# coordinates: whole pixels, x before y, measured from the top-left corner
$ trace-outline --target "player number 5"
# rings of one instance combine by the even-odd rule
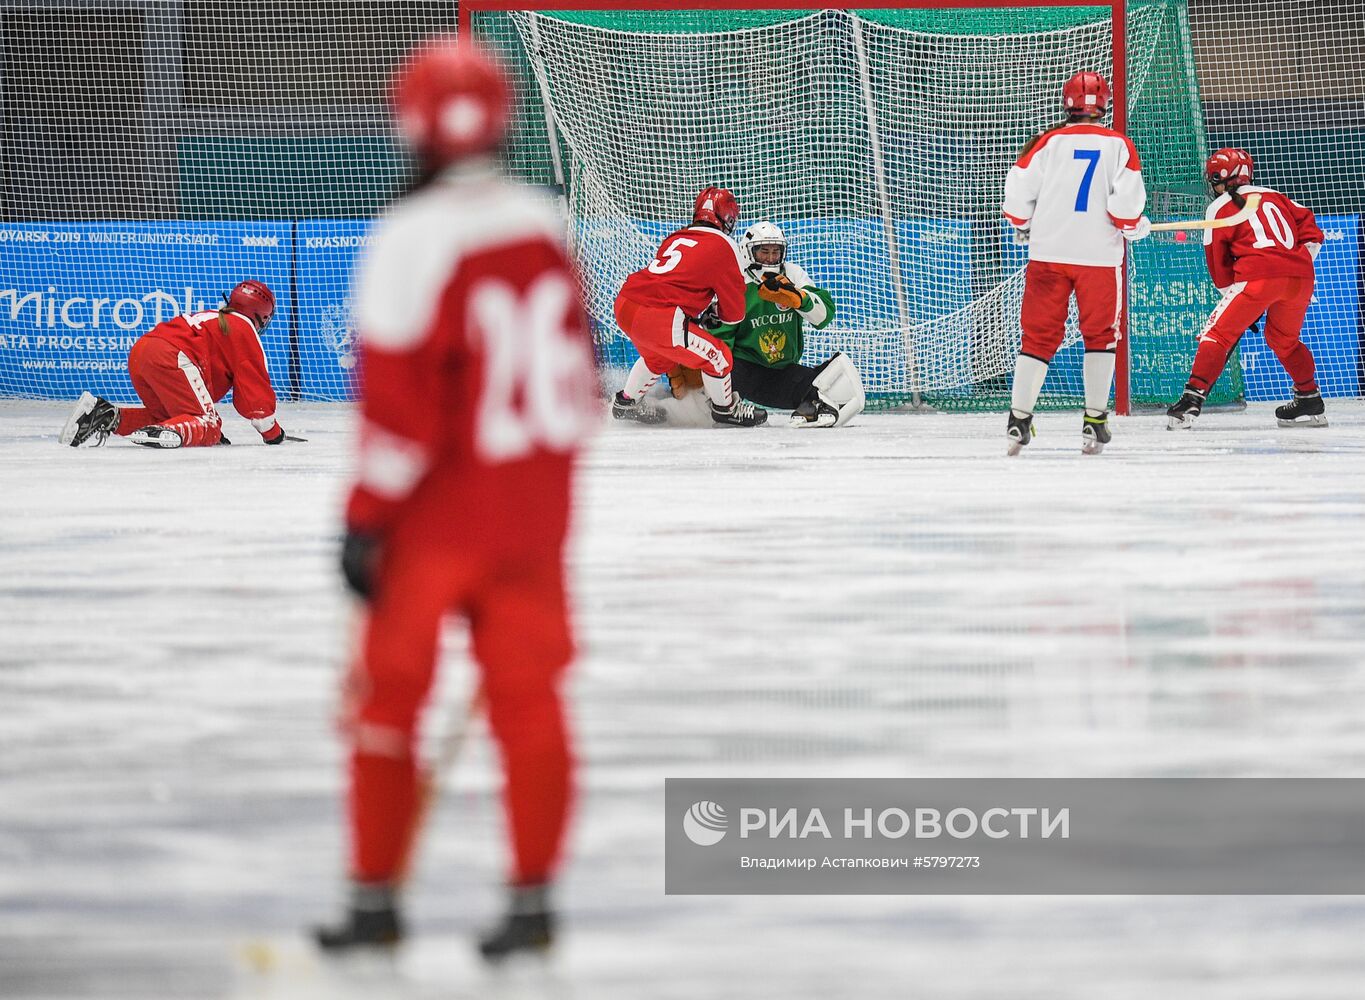
[[[698,245],[696,240],[680,237],[673,240],[666,249],[662,250],[660,256],[648,265],[648,271],[657,274],[665,274],[676,268],[682,259],[682,254],[678,247],[693,247]]]

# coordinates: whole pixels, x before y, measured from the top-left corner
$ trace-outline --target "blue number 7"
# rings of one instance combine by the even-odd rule
[[[1073,159],[1088,161],[1085,172],[1080,184],[1075,203],[1075,211],[1083,212],[1088,210],[1089,197],[1092,181],[1102,153],[1098,150],[1074,150]]]

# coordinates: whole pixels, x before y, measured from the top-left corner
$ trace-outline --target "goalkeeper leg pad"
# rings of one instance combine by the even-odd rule
[[[812,382],[814,399],[809,398],[792,413],[791,425],[798,428],[843,426],[863,411],[865,404],[865,393],[859,373],[848,357],[840,352],[833,355],[823,366]]]
[[[83,392],[61,433],[59,440],[62,445],[77,447],[87,446],[94,447],[102,446],[118,425],[120,417],[118,408],[113,404],[88,392]]]

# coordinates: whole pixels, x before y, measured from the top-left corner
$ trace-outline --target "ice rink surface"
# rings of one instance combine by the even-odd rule
[[[839,431],[606,428],[585,463],[573,560],[583,645],[571,693],[584,771],[569,865],[559,894],[565,930],[555,958],[493,974],[474,963],[469,937],[498,912],[503,864],[495,761],[480,731],[441,803],[407,904],[416,939],[393,965],[324,966],[303,944],[299,928],[337,913],[342,897],[341,753],[330,723],[352,615],[334,569],[340,504],[349,469],[351,412],[342,406],[286,407],[282,422],[309,443],[269,449],[235,416],[226,421],[234,447],[162,454],[117,441],[98,451],[56,445],[67,405],[1,401],[0,415],[0,996],[32,998],[368,997],[777,998],[1357,998],[1365,994],[1365,900],[1355,897],[664,897],[661,885],[665,776],[1365,776],[1365,403],[1332,401],[1328,430],[1278,429],[1267,405],[1205,415],[1192,433],[1168,433],[1157,415],[1120,419],[1104,456],[1079,455],[1079,413],[1040,415],[1040,436],[1017,461],[1003,458],[1001,415],[873,415]],[[429,735],[444,732],[470,685],[463,644],[453,628]]]

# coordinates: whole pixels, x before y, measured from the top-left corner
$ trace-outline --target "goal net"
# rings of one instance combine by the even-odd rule
[[[1058,122],[1061,84],[1082,66],[1112,74],[1114,53],[1110,6],[1081,7],[960,10],[480,13],[475,7],[472,27],[521,71],[524,111],[514,143],[521,168],[540,181],[562,186],[591,289],[591,306],[606,363],[624,368],[635,355],[612,321],[611,300],[625,277],[650,257],[662,237],[686,219],[696,190],[716,182],[737,192],[744,225],[767,218],[784,228],[790,256],[834,295],[836,321],[807,340],[811,359],[842,350],[858,364],[872,399],[892,405],[922,398],[939,407],[1000,407],[1018,348],[1025,249],[1015,246],[999,213],[1003,176],[1029,136]],[[1150,187],[1198,192],[1205,146],[1183,6],[1176,2],[1131,4],[1126,38],[1129,128],[1143,154]],[[1199,326],[1216,300],[1197,251],[1168,244],[1135,254],[1132,280],[1133,397],[1137,402],[1164,403],[1179,395]],[[1074,320],[1044,391],[1053,403],[1079,399],[1081,346]],[[1241,395],[1240,370],[1235,361],[1217,391],[1222,400]],[[1193,299],[1171,313],[1172,295]]]
[[[791,256],[835,296],[835,323],[808,338],[808,359],[843,350],[859,364],[875,403],[981,408],[1002,406],[1018,341],[1024,251],[1011,243],[998,211],[1004,173],[1027,137],[1057,121],[1060,84],[1080,67],[1114,72],[1110,5],[1012,7],[983,0],[981,9],[507,11],[507,0],[467,0],[459,16],[515,71],[521,106],[505,156],[514,173],[561,189],[573,239],[584,263],[602,362],[610,373],[634,360],[609,308],[619,285],[687,215],[696,190],[720,182],[738,193],[743,225],[769,218],[788,232]],[[161,318],[216,303],[222,291],[247,276],[267,281],[278,296],[277,318],[262,338],[278,390],[289,399],[345,399],[354,390],[348,279],[374,213],[404,185],[410,168],[388,124],[386,87],[393,68],[417,40],[458,25],[453,0],[378,5],[352,0],[129,0],[101,5],[50,0],[6,5],[0,19],[0,213],[0,394],[71,399],[83,389],[131,400],[125,362],[131,341]],[[1203,212],[1202,161],[1214,145],[1245,145],[1259,158],[1261,178],[1314,208],[1329,234],[1306,334],[1330,394],[1359,395],[1358,239],[1362,158],[1361,23],[1364,2],[1129,0],[1122,44],[1128,129],[1141,152],[1156,214]],[[1202,326],[1217,300],[1196,242],[1141,242],[1130,255],[1128,324],[1133,404],[1164,405],[1179,394]],[[1215,390],[1220,401],[1284,397],[1284,376],[1253,331]],[[1081,352],[1074,323],[1045,388],[1046,401],[1078,402]]]

